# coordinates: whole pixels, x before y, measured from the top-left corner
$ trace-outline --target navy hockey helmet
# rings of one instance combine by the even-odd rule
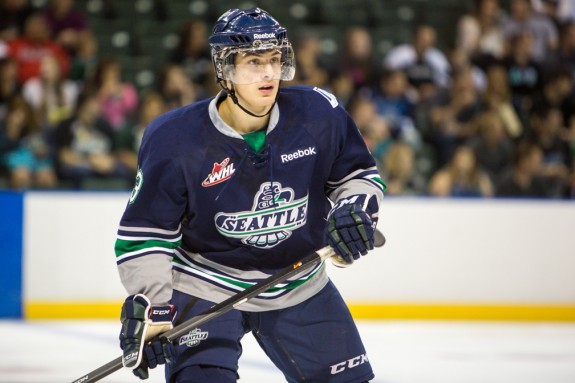
[[[241,83],[239,78],[235,74],[235,57],[239,54],[244,54],[275,50],[281,54],[281,69],[274,73],[273,79],[290,81],[294,78],[295,70],[295,57],[291,44],[288,39],[286,29],[279,24],[270,14],[259,8],[246,9],[248,10],[231,9],[222,15],[215,24],[209,42],[211,49],[211,53],[217,81],[229,80],[236,83]]]

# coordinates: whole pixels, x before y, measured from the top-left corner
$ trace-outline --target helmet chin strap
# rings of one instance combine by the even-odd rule
[[[221,80],[220,85],[223,89],[231,98],[235,105],[236,105],[243,111],[249,115],[253,116],[254,117],[261,118],[266,116],[270,114],[274,106],[277,101],[279,94],[279,89],[274,100],[274,102],[270,108],[266,113],[261,115],[257,115],[247,109],[240,104],[236,95],[236,93],[232,82],[231,87],[232,88],[227,88],[223,83]]]

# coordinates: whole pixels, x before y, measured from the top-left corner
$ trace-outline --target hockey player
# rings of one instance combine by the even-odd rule
[[[237,381],[242,337],[249,331],[289,382],[366,382],[374,377],[364,346],[348,309],[321,264],[281,284],[181,337],[174,345],[145,341],[204,311],[329,243],[348,264],[373,249],[375,227],[385,186],[355,124],[333,95],[313,87],[280,87],[280,82],[293,79],[295,68],[294,54],[285,29],[265,11],[256,8],[247,10],[231,9],[218,19],[209,38],[216,78],[223,90],[215,97],[170,111],[156,119],[146,129],[139,155],[139,168],[135,184],[119,226],[116,248],[117,262],[121,279],[129,294],[122,308],[120,341],[123,352],[123,364],[142,379],[148,378],[148,369],[167,362],[166,382],[224,383]]]

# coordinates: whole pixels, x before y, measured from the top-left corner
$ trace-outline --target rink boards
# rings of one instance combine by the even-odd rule
[[[402,198],[386,198],[381,209],[379,227],[388,238],[385,247],[374,251],[348,269],[337,269],[328,264],[330,275],[348,302],[355,317],[370,319],[451,319],[575,321],[575,286],[572,282],[575,268],[575,238],[574,231],[575,203],[566,201]],[[0,295],[6,298],[0,308],[0,317],[49,318],[116,318],[125,293],[118,276],[113,251],[117,224],[130,194],[123,192],[39,192],[14,193],[0,192],[0,252],[3,266],[0,270]]]

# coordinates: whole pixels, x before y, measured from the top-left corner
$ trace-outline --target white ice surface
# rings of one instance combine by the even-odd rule
[[[431,322],[359,321],[358,324],[376,374],[375,383],[575,383],[575,324],[472,322]],[[119,329],[117,321],[4,321],[0,322],[0,383],[55,383],[70,382],[119,356],[117,334]],[[240,382],[285,382],[283,378],[258,347],[250,334],[244,338],[244,354],[240,362]],[[124,369],[104,378],[103,383],[140,382]],[[159,368],[152,371],[148,383],[163,382],[163,371]]]

